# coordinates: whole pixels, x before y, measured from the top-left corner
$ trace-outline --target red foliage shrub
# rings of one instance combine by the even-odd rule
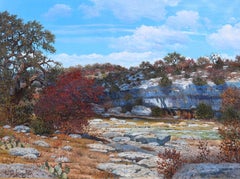
[[[157,166],[158,173],[162,174],[166,177],[164,178],[170,179],[183,164],[183,161],[181,157],[180,152],[178,152],[174,149],[165,149],[164,153],[159,153],[158,156],[158,162],[157,160],[158,168]]]
[[[225,121],[223,124],[223,127],[219,128],[219,133],[222,139],[222,141],[220,145],[220,152],[219,157],[221,161],[228,162],[235,162],[239,163],[240,161],[240,121],[238,120],[233,120],[229,121]]]
[[[232,87],[228,88],[221,94],[222,102],[222,108],[223,110],[227,108],[232,107],[237,110],[240,110],[240,90],[236,88],[230,88]]]
[[[200,162],[206,162],[210,161],[210,156],[209,158],[210,150],[208,146],[208,142],[206,141],[200,140],[197,146],[198,146],[199,151],[199,155],[197,157],[197,161]]]
[[[83,76],[80,70],[74,70],[76,71],[71,71],[64,74],[59,77],[55,85],[47,87],[44,89],[35,107],[35,114],[49,124],[53,125],[55,129],[63,130],[65,133],[76,132],[82,132],[83,128],[88,125],[86,118],[93,115],[92,106],[91,104],[99,101],[99,96],[103,95],[103,88],[95,85],[93,79],[89,79]]]

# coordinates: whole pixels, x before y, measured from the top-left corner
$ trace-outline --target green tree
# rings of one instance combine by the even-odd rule
[[[202,86],[207,84],[207,81],[204,79],[200,77],[195,77],[193,80],[193,84],[197,85],[198,86]]]
[[[169,65],[175,65],[179,63],[180,62],[185,61],[185,57],[180,54],[176,52],[172,52],[174,53],[168,53],[168,55],[163,58],[165,62]]]
[[[208,57],[199,57],[197,60],[197,64],[199,67],[203,67],[201,68],[208,66],[206,65],[210,65],[210,61]]]
[[[156,106],[151,108],[152,112],[152,116],[157,117],[162,117],[166,114],[165,113],[164,109],[163,109],[159,107]]]
[[[44,29],[42,25],[35,21],[30,21],[26,23],[15,15],[10,15],[7,11],[0,13],[0,31],[1,35],[0,42],[0,80],[1,90],[0,105],[4,108],[8,118],[11,118],[12,110],[13,105],[19,105],[21,101],[25,98],[29,98],[34,91],[32,85],[33,83],[37,81],[42,84],[46,85],[46,81],[45,78],[48,71],[57,63],[52,60],[47,58],[47,54],[55,53],[55,49],[53,46],[55,39],[54,35],[49,31]]]
[[[172,85],[172,80],[170,79],[165,75],[164,75],[159,82],[159,85],[162,87],[168,87]]]
[[[196,109],[196,117],[199,119],[210,119],[214,117],[214,111],[213,111],[211,106],[204,103],[199,103],[199,104]]]

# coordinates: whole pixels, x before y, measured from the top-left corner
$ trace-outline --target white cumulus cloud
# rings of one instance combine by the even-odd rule
[[[132,35],[129,35],[120,37],[113,42],[112,47],[117,49],[119,50],[144,52],[142,51],[160,51],[164,49],[166,50],[167,49],[174,50],[177,48],[182,47],[189,41],[188,37],[185,33],[171,29],[166,26],[147,26],[143,25],[138,28],[135,31]]]
[[[43,15],[47,18],[51,18],[50,19],[58,17],[63,17],[68,16],[70,15],[72,10],[71,7],[65,4],[56,4],[47,11],[49,12],[47,12]]]
[[[240,23],[238,23],[234,25],[233,26],[229,24],[222,26],[221,28],[216,31],[218,32],[213,33],[208,36],[208,42],[213,46],[221,50],[227,49],[240,50]]]
[[[198,12],[194,11],[190,11],[182,10],[183,11],[178,11],[176,14],[176,16],[171,16],[167,18],[166,24],[171,27],[179,29],[193,29],[197,28],[198,24],[199,16]]]
[[[156,20],[161,20],[165,18],[166,12],[165,7],[170,6],[176,6],[180,0],[150,0],[152,1],[146,0],[92,0],[90,1],[94,4],[92,5],[81,4],[79,7],[85,14],[86,16],[91,17],[95,17],[101,15],[102,10],[103,11],[111,11],[114,15],[116,18],[127,21],[134,21],[138,20],[142,18],[146,18]]]

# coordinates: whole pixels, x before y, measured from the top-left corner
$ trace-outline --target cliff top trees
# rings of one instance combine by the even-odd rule
[[[0,103],[3,107],[10,103],[10,106],[14,105],[18,105],[28,91],[30,91],[32,86],[31,86],[34,81],[39,81],[40,83],[44,83],[44,78],[47,72],[52,66],[56,62],[54,62],[46,57],[46,53],[54,53],[55,49],[52,44],[54,43],[54,35],[49,31],[44,29],[42,25],[35,21],[30,21],[26,23],[15,15],[10,15],[7,11],[0,13],[0,32],[1,36],[0,41],[0,86],[1,94],[0,99]],[[12,110],[8,109],[6,110],[9,112]]]
[[[180,56],[182,55],[176,52],[172,52],[174,53],[168,53],[168,55],[164,57],[164,61],[169,65],[175,65],[179,63],[180,62],[185,61],[185,57],[184,56]]]

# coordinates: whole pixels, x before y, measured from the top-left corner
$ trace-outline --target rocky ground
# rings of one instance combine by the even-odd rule
[[[105,138],[109,143],[98,142],[88,145],[92,150],[109,154],[110,158],[108,163],[102,163],[97,166],[99,169],[107,171],[123,178],[163,178],[163,176],[159,175],[157,171],[157,153],[163,153],[166,148],[174,148],[181,152],[181,155],[186,159],[192,159],[197,158],[198,154],[197,144],[200,139],[211,141],[210,147],[214,153],[219,150],[217,146],[219,137],[217,131],[218,128],[214,122],[203,122],[195,120],[184,121],[174,120],[167,122],[148,121],[137,119],[129,120],[110,118],[109,120],[95,119],[91,121],[91,126],[101,132],[101,136]]]
[[[219,151],[219,143],[218,128],[220,124],[215,122],[192,120],[181,120],[175,119],[163,121],[149,120],[140,119],[136,118],[132,119],[110,118],[106,119],[94,119],[90,120],[90,135],[84,135],[72,134],[68,136],[59,135],[57,134],[51,137],[37,136],[33,135],[26,126],[19,126],[12,128],[9,126],[4,126],[4,131],[17,135],[28,144],[23,148],[15,145],[7,150],[1,150],[1,154],[0,163],[12,164],[6,167],[0,164],[0,177],[6,178],[16,176],[25,178],[29,175],[32,178],[52,178],[45,170],[40,169],[40,165],[47,161],[51,164],[62,162],[64,165],[68,165],[70,168],[69,178],[163,178],[163,175],[158,174],[157,167],[158,153],[163,153],[165,149],[175,149],[180,152],[183,160],[194,161],[199,155],[198,144],[200,140],[208,141],[212,162]],[[195,176],[199,178],[209,178],[219,176],[223,179],[226,175],[231,178],[236,178],[240,176],[237,172],[240,168],[240,164],[227,164],[223,165],[201,164],[195,166],[191,165],[184,166],[181,173],[185,172],[184,176],[179,174],[174,178],[191,178],[191,176]],[[29,172],[27,164],[34,164],[35,168],[30,170],[35,172]],[[10,140],[10,136],[3,136],[1,141]],[[202,176],[199,171],[205,172]],[[8,169],[2,172],[2,168]],[[17,168],[17,170],[12,170],[12,168]],[[21,163],[25,165],[15,164]]]

